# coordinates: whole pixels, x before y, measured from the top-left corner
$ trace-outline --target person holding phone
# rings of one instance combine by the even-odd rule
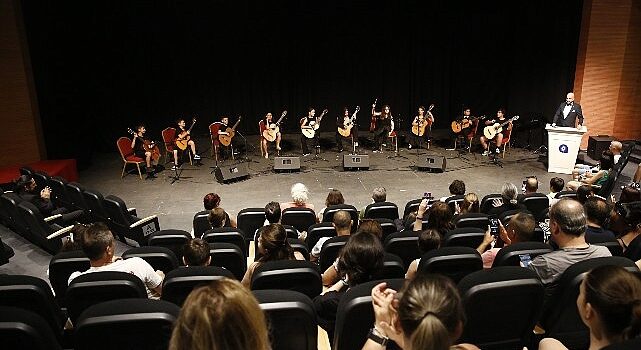
[[[484,268],[491,268],[495,258],[501,248],[495,248],[493,244],[499,236],[506,246],[514,243],[531,241],[535,227],[535,219],[531,214],[520,212],[512,217],[506,229],[500,221],[495,218],[490,219],[491,224],[485,234],[483,241],[476,250],[481,254]]]

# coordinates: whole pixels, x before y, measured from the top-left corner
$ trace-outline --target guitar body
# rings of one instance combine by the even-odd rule
[[[262,134],[265,139],[270,142],[274,142],[276,140],[278,132],[279,132],[279,126],[277,125],[273,125],[268,128],[264,130]]]
[[[229,135],[219,135],[219,141],[222,145],[227,147],[228,146],[231,144],[232,140],[235,135],[235,131],[233,128],[229,127],[225,130],[228,134]]]
[[[484,129],[484,136],[488,139],[493,139],[497,134],[502,132],[504,130],[503,129],[501,125],[502,124],[496,123],[495,124],[487,126]]]
[[[351,129],[352,129],[354,125],[353,126],[352,118],[348,117],[345,117],[344,120],[343,124],[343,128],[338,127],[338,132],[341,136],[346,137],[350,137],[351,135]]]
[[[153,141],[145,140],[143,144],[143,147],[146,152],[150,152],[152,160],[157,161],[160,157],[160,151],[159,149]]]
[[[420,121],[418,125],[413,125],[411,130],[413,134],[420,137],[424,136],[426,128],[432,124],[429,120],[423,120],[421,123]]]
[[[461,132],[463,128],[462,127],[462,123],[457,121],[453,121],[451,124],[451,128],[453,132],[458,134],[459,133]]]
[[[311,139],[314,138],[316,131],[317,130],[313,127],[307,126],[303,126],[305,127],[301,127],[302,134],[307,138]]]
[[[175,142],[175,145],[182,151],[186,150],[188,146],[188,143],[190,139],[190,135],[187,131],[183,131],[178,137]]]

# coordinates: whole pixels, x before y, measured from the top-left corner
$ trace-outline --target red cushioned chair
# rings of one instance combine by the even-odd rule
[[[513,130],[509,129],[507,129],[504,131],[504,135],[502,143],[503,153],[503,158],[505,158],[506,151],[506,147],[509,148],[511,148],[510,144],[511,132]]]
[[[212,156],[215,156],[216,161],[218,161],[218,151],[220,146],[220,142],[218,136],[218,130],[219,132],[221,125],[222,127],[222,123],[218,122],[214,122],[209,125],[210,135],[212,147]],[[233,151],[233,146],[229,146],[231,147],[231,155],[232,161],[234,158]]]
[[[173,161],[173,151],[175,147],[175,143],[174,142],[176,138],[176,129],[172,127],[167,127],[161,132],[164,145],[165,145],[165,164]],[[187,152],[189,156],[189,161],[192,165],[192,156],[187,147]]]
[[[134,152],[131,146],[131,140],[126,137],[120,137],[117,141],[117,146],[124,163],[121,178],[124,177],[126,169],[127,164],[135,164],[137,168],[141,181],[142,179],[142,172],[141,174],[140,164],[145,164],[145,160],[141,158],[134,155]]]
[[[459,135],[455,140],[455,150],[457,147],[458,139],[464,137],[467,139],[468,143],[468,152],[471,152],[472,141],[473,141],[478,129],[479,124],[479,120],[474,120],[472,126],[470,130],[470,132],[465,135]]]
[[[258,124],[260,137],[259,138],[259,147],[261,151],[261,157],[265,157],[264,156],[266,150],[263,149],[262,141],[263,139],[263,133],[265,129],[266,131],[266,126],[264,122],[265,121],[261,119]]]

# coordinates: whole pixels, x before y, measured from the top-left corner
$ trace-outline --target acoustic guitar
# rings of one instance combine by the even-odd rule
[[[344,117],[343,126],[343,128],[339,127],[338,128],[338,133],[344,137],[350,137],[351,133],[351,130],[354,126],[354,121],[355,123],[357,113],[360,111],[360,107],[356,106],[355,110],[351,117],[348,116]]]
[[[301,129],[302,133],[305,137],[310,139],[315,137],[316,131],[320,128],[320,123],[324,115],[328,113],[328,109],[324,109],[321,114],[315,121],[313,125],[309,125],[301,126]]]
[[[481,120],[486,118],[485,116],[481,116],[479,117],[466,117],[459,121],[454,121],[451,123],[451,127],[453,132],[458,134],[459,133],[464,129],[468,128],[472,126],[473,122],[477,120]]]
[[[196,122],[196,118],[194,118],[193,117],[191,126],[186,130],[179,133],[175,141],[176,146],[183,152],[186,148],[187,150],[189,140],[191,139],[190,134],[191,131]]]
[[[146,140],[148,139],[144,139],[140,138],[143,143],[143,149],[147,152],[151,152],[151,159],[157,162],[160,157],[160,151],[154,141]],[[135,133],[130,127],[126,130],[134,137]]]
[[[425,115],[424,114],[423,119],[419,118],[418,123],[418,125],[412,125],[412,130],[411,130],[414,135],[421,137],[425,134],[425,131],[428,126],[431,127],[432,123],[432,120]],[[434,107],[434,104],[431,104],[428,109],[426,113],[431,115],[431,111]]]
[[[492,125],[489,125],[484,128],[483,133],[484,131],[484,136],[489,140],[493,139],[497,134],[502,132],[503,130],[503,126],[511,122],[519,119],[518,115],[509,119],[502,123],[497,122]]]
[[[236,122],[231,128],[229,127],[225,130],[228,134],[222,134],[218,135],[220,143],[225,146],[229,146],[231,144],[232,140],[235,135],[235,130],[239,124],[241,120],[241,116],[239,116]]]
[[[266,126],[266,128],[262,133],[263,136],[267,141],[272,142],[276,140],[278,132],[279,132],[279,126],[285,116],[286,116],[287,112],[287,110],[283,111],[280,117],[277,121],[277,122]]]

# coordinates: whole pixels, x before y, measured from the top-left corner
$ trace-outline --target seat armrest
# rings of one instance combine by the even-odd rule
[[[132,215],[133,216],[137,216],[136,208],[128,208],[127,210],[128,214]]]
[[[62,217],[62,214],[57,214],[44,218],[45,223],[46,222],[50,222],[51,221]]]
[[[141,219],[134,223],[129,226],[130,228],[134,228],[140,226],[149,222],[155,219],[157,219],[157,215],[152,215],[145,218]]]
[[[47,235],[47,239],[52,239],[65,234],[71,231],[74,227],[75,226],[71,225],[66,227],[65,227],[56,231],[48,236]]]

